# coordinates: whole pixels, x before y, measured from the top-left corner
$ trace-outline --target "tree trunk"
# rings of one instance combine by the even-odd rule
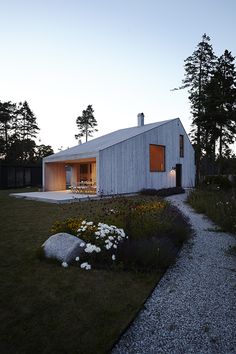
[[[4,126],[5,142],[5,155],[6,153],[5,158],[6,158],[8,154],[8,136],[7,121],[6,124]]]
[[[220,175],[222,171],[222,153],[223,147],[222,132],[222,124],[220,127],[219,145],[219,158],[218,171],[218,175]]]

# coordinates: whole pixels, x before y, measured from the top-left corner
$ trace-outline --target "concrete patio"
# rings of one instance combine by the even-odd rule
[[[72,193],[71,191],[65,190],[63,191],[39,192],[33,192],[15,193],[11,193],[10,196],[14,196],[13,197],[39,201],[53,203],[68,203],[76,201],[84,201],[89,199],[93,199],[100,198],[95,194],[84,194]]]

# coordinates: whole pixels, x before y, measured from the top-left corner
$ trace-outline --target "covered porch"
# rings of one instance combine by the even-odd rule
[[[96,158],[83,158],[83,159],[47,162],[47,161],[44,162],[43,171],[43,185],[44,191],[56,191],[71,190],[72,193],[77,194],[97,194],[97,163]]]

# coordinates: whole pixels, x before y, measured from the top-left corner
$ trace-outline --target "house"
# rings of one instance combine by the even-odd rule
[[[113,132],[84,143],[54,154],[43,159],[43,186],[45,191],[57,191],[66,189],[66,171],[70,166],[71,172],[71,185],[75,185],[83,181],[88,181],[96,186],[96,190],[97,194],[110,195],[137,192],[144,188],[153,188],[158,189],[178,186],[187,187],[193,187],[195,183],[195,173],[194,150],[179,118],[148,124],[144,125],[144,116],[142,113],[138,115],[138,122],[137,126]]]

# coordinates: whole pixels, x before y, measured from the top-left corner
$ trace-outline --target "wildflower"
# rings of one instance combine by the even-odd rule
[[[68,263],[66,262],[64,262],[60,265],[62,265],[62,267],[67,268],[68,267]]]
[[[80,267],[83,269],[88,270],[92,269],[91,268],[91,266],[92,265],[88,264],[88,262],[85,262],[83,263],[82,263]]]
[[[85,225],[86,225],[86,220],[83,220],[85,221],[81,221],[83,222],[80,224]]]
[[[115,261],[116,259],[116,257],[113,253],[112,258],[112,260]]]
[[[80,247],[84,247],[85,245],[85,243],[83,241],[81,244],[80,242]]]
[[[93,222],[91,221],[89,222],[87,222],[86,225],[88,226],[92,226],[93,224]]]
[[[75,259],[75,261],[79,261],[80,257],[78,255]]]
[[[87,267],[88,263],[86,262],[82,263],[80,266],[82,269],[86,267]]]
[[[95,252],[97,247],[94,245],[90,243],[88,243],[87,242],[86,247],[84,251],[87,253],[92,253],[94,250]]]

